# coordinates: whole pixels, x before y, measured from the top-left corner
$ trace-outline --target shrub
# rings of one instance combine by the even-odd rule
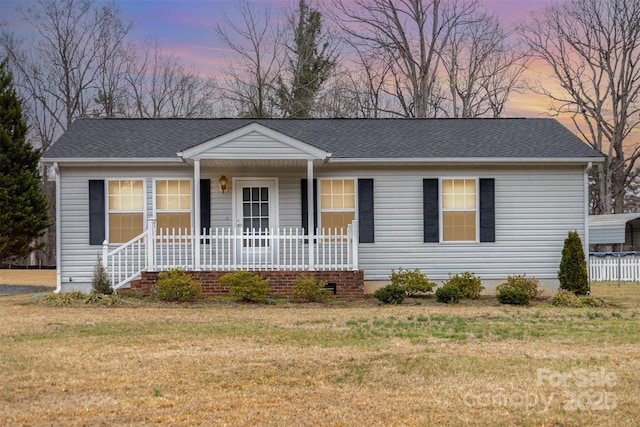
[[[577,296],[572,292],[564,289],[560,289],[549,299],[549,303],[555,306],[566,307],[605,307],[606,303],[602,299],[589,296]]]
[[[385,304],[401,304],[406,297],[406,293],[405,289],[401,286],[393,283],[377,289],[374,293],[374,297],[380,301]]]
[[[156,284],[155,291],[157,298],[163,301],[191,301],[197,298],[201,291],[201,285],[189,274],[182,269],[177,268],[158,273],[158,280]]]
[[[526,275],[514,275],[508,277],[505,283],[506,284],[511,287],[522,289],[526,290],[529,295],[531,299],[541,295],[543,291],[538,289],[539,281],[534,277],[526,277]]]
[[[232,297],[238,301],[251,302],[263,302],[269,290],[269,280],[258,275],[247,271],[240,270],[223,275],[220,279],[220,284],[229,288],[229,292]]]
[[[570,307],[576,307],[581,306],[578,297],[572,292],[565,289],[560,289],[550,297],[549,302],[550,304],[555,306]]]
[[[299,301],[318,302],[326,301],[330,292],[326,287],[327,283],[326,281],[322,281],[318,282],[314,277],[306,274],[301,274],[296,277],[295,283],[292,288],[292,298]]]
[[[497,299],[501,304],[520,305],[528,305],[531,299],[531,296],[527,290],[521,287],[505,286],[507,284],[502,284],[497,287]]]
[[[442,303],[451,304],[455,304],[459,302],[462,297],[462,294],[458,286],[454,283],[446,283],[439,287],[436,291],[435,295],[438,302]]]
[[[81,292],[77,291],[70,292],[63,292],[55,294],[50,294],[44,297],[43,301],[45,305],[60,307],[72,305],[77,302],[85,299],[86,295]]]
[[[478,299],[483,288],[481,278],[470,272],[464,272],[460,274],[450,275],[449,279],[444,282],[443,285],[449,285],[457,287],[460,292],[460,298],[465,299]]]
[[[106,270],[102,262],[102,258],[100,254],[97,256],[97,260],[92,280],[92,289],[93,293],[109,295],[114,293],[111,282],[109,278]]]
[[[560,284],[560,288],[570,291],[577,295],[588,295],[589,289],[586,261],[581,239],[576,231],[570,231],[564,242],[561,261],[558,273],[558,277]]]
[[[436,284],[430,281],[427,276],[421,273],[419,269],[409,270],[405,270],[399,267],[398,271],[392,270],[390,277],[391,284],[400,286],[405,290],[406,296],[412,297],[413,296],[424,295],[432,292]]]

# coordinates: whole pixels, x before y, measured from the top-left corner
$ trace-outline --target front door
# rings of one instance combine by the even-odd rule
[[[277,228],[277,178],[256,178],[252,179],[236,178],[234,184],[234,195],[235,201],[234,222],[242,237],[238,241],[236,254],[238,263],[249,266],[254,265],[271,264],[273,260],[275,249],[273,243],[268,237],[273,229]]]

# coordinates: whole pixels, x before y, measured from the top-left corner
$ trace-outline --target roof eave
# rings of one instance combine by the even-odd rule
[[[564,158],[538,158],[524,157],[520,158],[508,157],[483,157],[479,158],[469,157],[427,158],[338,158],[334,157],[327,160],[330,163],[352,163],[375,164],[405,164],[409,163],[434,164],[450,164],[454,163],[467,164],[472,163],[493,164],[497,163],[502,164],[547,164],[551,163],[556,164],[587,164],[591,162],[604,162],[604,157]]]
[[[56,162],[61,165],[66,164],[81,165],[106,164],[138,164],[142,163],[149,164],[164,164],[169,163],[182,164],[183,160],[177,157],[172,157],[168,158],[164,157],[133,157],[125,158],[119,157],[99,158],[93,157],[91,158],[42,158],[41,163],[45,165],[52,165]]]

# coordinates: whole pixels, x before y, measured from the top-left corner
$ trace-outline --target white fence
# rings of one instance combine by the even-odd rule
[[[593,281],[640,281],[640,253],[608,253],[606,254],[590,254],[589,259],[590,279]]]
[[[283,228],[264,230],[245,230],[238,228],[213,228],[206,230],[199,236],[195,235],[194,230],[156,229],[153,222],[149,222],[147,231],[121,246],[111,251],[106,240],[103,245],[103,265],[106,267],[115,290],[138,276],[141,271],[159,271],[178,267],[188,270],[224,271],[245,270],[349,270],[358,268],[357,233],[357,225],[355,221],[344,231],[336,229],[326,230],[316,230],[316,234],[310,238],[299,228]]]

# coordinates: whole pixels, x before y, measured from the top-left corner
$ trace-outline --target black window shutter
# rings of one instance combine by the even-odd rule
[[[480,242],[495,242],[495,181],[493,178],[479,179],[480,198],[479,196],[480,211],[479,213],[480,219]]]
[[[211,179],[200,179],[200,226],[201,230],[205,229],[207,234],[211,226],[211,198],[210,191]]]
[[[373,179],[358,179],[358,212],[359,234],[359,243],[374,243],[374,186]]]
[[[424,242],[428,243],[439,242],[439,195],[438,191],[439,185],[438,179],[423,179],[423,224]]]
[[[105,239],[105,185],[104,180],[89,180],[89,245],[102,245]]]
[[[307,179],[301,179],[301,204],[302,226],[305,234],[307,234],[308,224],[308,194]],[[313,211],[314,225],[313,224],[314,231],[317,227],[318,220],[317,213],[317,181],[315,178],[313,181]]]

